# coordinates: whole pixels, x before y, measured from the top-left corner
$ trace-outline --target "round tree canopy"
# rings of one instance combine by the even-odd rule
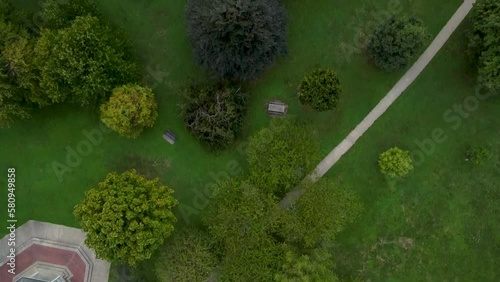
[[[192,44],[195,57],[201,66],[212,71],[217,77],[242,80],[255,78],[260,72],[273,63],[278,55],[285,54],[287,49],[286,39],[287,27],[287,21],[285,13],[278,0],[188,0],[186,12],[189,35]]]

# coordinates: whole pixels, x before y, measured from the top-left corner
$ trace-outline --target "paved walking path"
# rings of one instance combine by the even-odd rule
[[[463,3],[425,51],[414,64],[381,101],[348,136],[321,161],[316,168],[315,172],[308,176],[312,181],[316,181],[326,173],[356,142],[390,106],[411,84],[419,75],[435,56],[470,11],[476,0],[465,0]],[[295,201],[300,195],[300,191],[294,189],[283,198],[280,205],[286,207]]]

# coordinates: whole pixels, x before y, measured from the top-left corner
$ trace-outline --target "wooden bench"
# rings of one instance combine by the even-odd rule
[[[171,132],[172,131],[167,130],[163,135],[163,138],[168,142],[171,144],[174,144],[176,141],[176,137],[177,139],[176,135]]]
[[[269,101],[267,105],[267,111],[269,115],[276,116],[281,116],[286,114],[288,109],[288,106],[284,103],[280,101]]]

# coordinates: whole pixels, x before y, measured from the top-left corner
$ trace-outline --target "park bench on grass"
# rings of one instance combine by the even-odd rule
[[[288,106],[284,103],[280,101],[275,100],[273,101],[269,101],[267,107],[267,111],[269,115],[274,116],[280,116],[285,115],[288,109]]]
[[[176,140],[176,135],[174,135],[171,131],[167,130],[163,135],[163,138],[168,142],[171,144],[174,144]]]

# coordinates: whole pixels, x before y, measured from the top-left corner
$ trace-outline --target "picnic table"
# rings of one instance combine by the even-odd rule
[[[174,134],[169,130],[168,130],[163,134],[163,138],[168,142],[171,144],[174,144],[175,143],[177,138],[175,134]]]
[[[280,116],[285,115],[288,109],[288,106],[284,103],[280,101],[275,100],[273,101],[269,101],[267,107],[267,111],[269,115],[276,116]]]

